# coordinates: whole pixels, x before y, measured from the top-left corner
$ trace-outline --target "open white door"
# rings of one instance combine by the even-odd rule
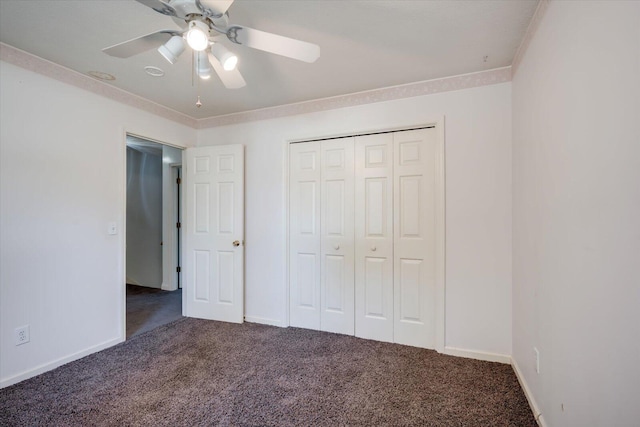
[[[244,309],[244,282],[243,278],[244,258],[244,153],[242,144],[192,148],[185,150],[183,161],[183,183],[185,191],[183,218],[183,232],[184,244],[182,269],[184,280],[185,316],[239,323],[243,323]]]

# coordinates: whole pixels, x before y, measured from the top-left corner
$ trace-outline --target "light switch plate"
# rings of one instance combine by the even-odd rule
[[[111,235],[116,235],[117,233],[117,226],[116,222],[110,222],[108,226],[108,234]]]

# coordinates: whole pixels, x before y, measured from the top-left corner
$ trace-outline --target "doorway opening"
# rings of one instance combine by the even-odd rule
[[[181,254],[181,226],[180,195],[182,156],[181,149],[132,135],[127,134],[126,139],[126,315],[126,339],[130,338],[176,320],[182,317],[182,295],[180,258]]]

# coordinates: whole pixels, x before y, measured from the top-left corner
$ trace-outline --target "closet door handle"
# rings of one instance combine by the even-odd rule
[[[376,251],[377,247],[376,249],[376,246],[372,246],[371,249],[371,251]]]
[[[340,248],[340,246],[339,245],[335,245],[334,248],[334,250],[339,250]]]
[[[238,247],[240,244],[241,243],[237,240],[233,242],[233,246],[236,247]]]

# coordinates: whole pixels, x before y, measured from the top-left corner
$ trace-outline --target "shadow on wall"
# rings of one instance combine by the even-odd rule
[[[132,284],[156,288],[161,288],[163,276],[162,265],[162,147],[157,148],[147,146],[127,145],[127,171],[126,254],[126,282]]]

